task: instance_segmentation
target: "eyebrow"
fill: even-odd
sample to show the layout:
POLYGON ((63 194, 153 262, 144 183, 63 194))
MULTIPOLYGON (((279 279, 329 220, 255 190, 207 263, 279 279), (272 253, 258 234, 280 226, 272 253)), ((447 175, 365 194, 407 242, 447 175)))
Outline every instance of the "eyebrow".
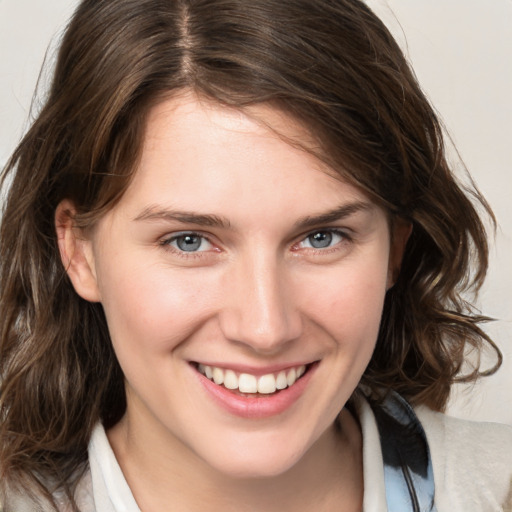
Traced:
MULTIPOLYGON (((170 222, 178 222, 198 225, 199 226, 214 227, 226 229, 231 227, 230 221, 224 217, 212 214, 199 214, 194 212, 173 210, 162 208, 155 206, 151 206, 146 208, 138 215, 134 219, 134 221, 143 221, 162 220, 170 222)), ((326 212, 313 216, 306 216, 295 222, 295 226, 302 229, 306 229, 320 225, 327 224, 341 220, 361 211, 370 211, 374 206, 372 203, 360 201, 345 204, 326 212)))
POLYGON ((297 227, 304 228, 310 228, 325 224, 327 224, 338 221, 353 215, 361 211, 371 211, 375 206, 369 202, 358 201, 342 205, 334 209, 315 216, 307 216, 300 219, 295 223, 297 227))
POLYGON ((200 226, 217 227, 226 229, 230 227, 230 223, 228 219, 217 215, 207 214, 200 214, 192 212, 171 210, 151 206, 146 208, 138 215, 134 219, 134 221, 143 221, 160 220, 193 224, 200 226))

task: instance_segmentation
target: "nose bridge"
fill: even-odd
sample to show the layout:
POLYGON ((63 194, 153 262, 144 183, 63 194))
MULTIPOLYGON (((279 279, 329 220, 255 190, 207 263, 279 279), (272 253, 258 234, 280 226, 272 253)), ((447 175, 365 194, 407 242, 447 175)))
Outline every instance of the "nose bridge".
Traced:
POLYGON ((258 251, 250 256, 241 258, 231 274, 229 291, 228 306, 223 313, 222 327, 227 338, 249 345, 256 351, 265 352, 277 351, 285 343, 299 337, 302 329, 300 316, 293 299, 285 268, 276 255, 262 251, 258 251))

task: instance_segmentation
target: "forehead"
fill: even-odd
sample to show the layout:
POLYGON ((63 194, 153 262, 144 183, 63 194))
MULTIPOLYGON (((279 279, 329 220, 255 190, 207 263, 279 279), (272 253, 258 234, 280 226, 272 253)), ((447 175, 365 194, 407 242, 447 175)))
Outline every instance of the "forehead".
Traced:
POLYGON ((289 146, 303 152, 305 159, 309 157, 313 167, 331 175, 337 179, 347 171, 343 169, 334 170, 324 162, 326 156, 325 151, 313 133, 315 129, 309 129, 306 123, 300 122, 277 104, 263 103, 238 108, 222 105, 217 101, 185 89, 158 103, 150 109, 146 118, 146 126, 144 148, 147 152, 155 149, 165 132, 172 132, 177 144, 183 144, 184 149, 190 141, 199 150, 198 144, 200 140, 216 143, 217 136, 223 137, 222 143, 228 142, 226 134, 230 133, 233 140, 247 136, 253 137, 255 142, 257 138, 284 142, 289 146), (195 131, 191 140, 187 139, 189 127, 195 131))
MULTIPOLYGON (((149 110, 146 120, 145 147, 149 147, 165 130, 180 131, 186 136, 186 127, 183 122, 196 125, 198 138, 207 135, 210 139, 217 133, 230 132, 234 135, 249 135, 258 137, 279 139, 314 156, 322 153, 319 143, 308 128, 278 106, 267 103, 261 103, 241 108, 222 105, 216 101, 188 90, 184 90, 158 103, 149 110), (209 131, 203 133, 203 127, 209 131)), ((328 170, 326 165, 324 170, 328 170)))
POLYGON ((257 105, 243 111, 221 106, 217 103, 187 93, 167 99, 152 108, 148 115, 141 159, 132 182, 122 200, 147 209, 154 204, 183 209, 205 210, 212 214, 221 210, 226 215, 238 208, 249 214, 258 214, 264 217, 271 214, 282 215, 284 205, 290 214, 304 215, 303 209, 316 210, 334 208, 345 202, 369 200, 365 193, 344 181, 314 154, 318 151, 314 139, 304 126, 278 109, 267 105, 257 105))

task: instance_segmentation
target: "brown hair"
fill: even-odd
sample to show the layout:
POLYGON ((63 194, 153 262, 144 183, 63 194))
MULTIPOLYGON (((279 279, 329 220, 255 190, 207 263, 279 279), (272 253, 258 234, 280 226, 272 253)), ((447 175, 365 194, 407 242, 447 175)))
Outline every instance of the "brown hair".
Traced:
MULTIPOLYGON (((464 191, 446 162, 440 125, 393 38, 374 14, 358 0, 83 0, 71 21, 60 48, 53 83, 43 109, 13 155, 3 175, 3 185, 10 184, 3 211, 0 253, 1 382, 0 478, 15 487, 42 492, 51 501, 53 488, 61 487, 71 496, 73 483, 87 459, 87 445, 93 425, 100 419, 107 428, 119 420, 126 410, 123 376, 112 349, 102 306, 82 300, 74 291, 59 258, 54 225, 55 208, 64 197, 73 201, 78 211, 76 222, 87 227, 121 197, 138 162, 148 109, 166 95, 187 88, 222 104, 241 109, 266 101, 303 122, 319 142, 319 155, 345 178, 365 190, 392 214, 409 220, 414 225, 397 282, 387 295, 377 348, 361 382, 374 391, 393 388, 410 400, 442 410, 469 346, 480 348, 483 339, 502 355, 477 324, 486 319, 474 314, 460 293, 480 286, 486 273, 488 249, 485 230, 472 201, 491 211, 475 189, 464 191)), ((480 375, 476 368, 467 379, 480 375)))

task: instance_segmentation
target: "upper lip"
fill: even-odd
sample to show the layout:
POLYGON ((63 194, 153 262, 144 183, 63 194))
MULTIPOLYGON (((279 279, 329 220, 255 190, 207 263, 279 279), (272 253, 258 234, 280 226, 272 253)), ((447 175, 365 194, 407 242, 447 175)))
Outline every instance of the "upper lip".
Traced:
POLYGON ((257 376, 260 376, 272 373, 277 373, 281 371, 284 371, 304 365, 305 366, 310 365, 317 361, 305 361, 291 362, 262 366, 258 366, 235 363, 203 361, 191 361, 191 363, 197 364, 201 364, 205 366, 216 367, 226 370, 232 370, 238 373, 245 373, 257 376))

